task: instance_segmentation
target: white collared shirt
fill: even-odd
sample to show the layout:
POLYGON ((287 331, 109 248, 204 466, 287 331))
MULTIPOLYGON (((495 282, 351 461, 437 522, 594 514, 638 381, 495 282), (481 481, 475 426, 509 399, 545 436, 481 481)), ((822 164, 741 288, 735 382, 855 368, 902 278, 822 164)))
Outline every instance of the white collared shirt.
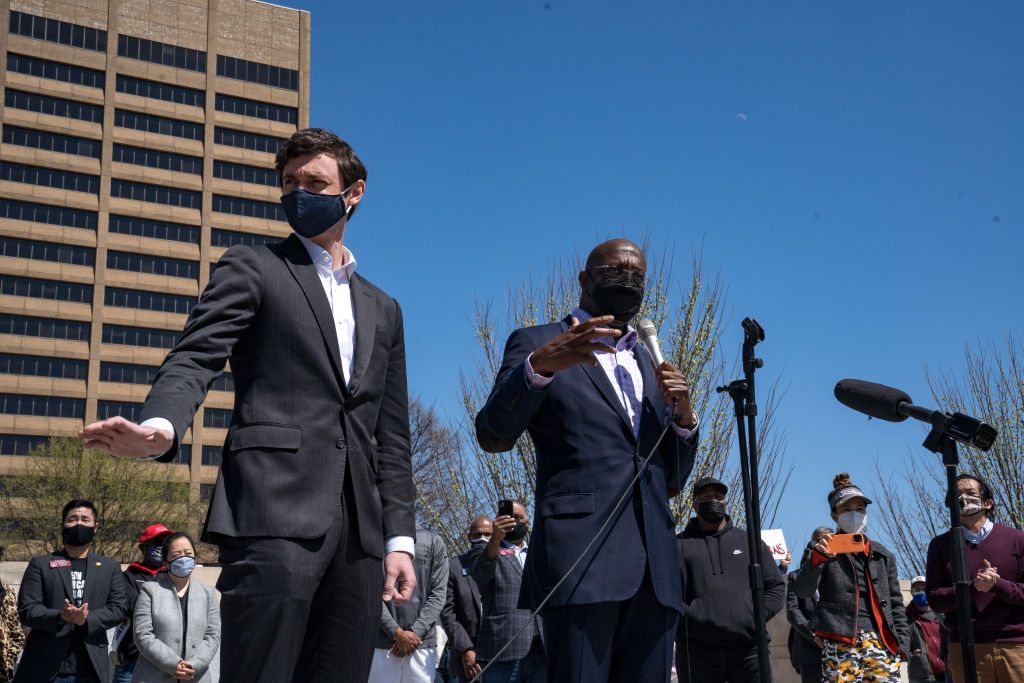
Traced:
POLYGON ((526 559, 528 548, 528 544, 524 543, 521 547, 503 539, 501 542, 501 549, 511 549, 521 566, 525 566, 526 559))
POLYGON ((342 246, 344 262, 339 268, 333 268, 333 259, 329 253, 310 239, 297 235, 309 254, 323 287, 334 320, 344 378, 347 385, 351 382, 355 343, 355 322, 349 285, 351 277, 355 272, 357 263, 353 254, 347 247, 342 246))
POLYGON ((968 542, 974 545, 978 545, 984 540, 994 527, 994 523, 991 519, 987 519, 977 534, 965 526, 963 528, 965 539, 968 542))

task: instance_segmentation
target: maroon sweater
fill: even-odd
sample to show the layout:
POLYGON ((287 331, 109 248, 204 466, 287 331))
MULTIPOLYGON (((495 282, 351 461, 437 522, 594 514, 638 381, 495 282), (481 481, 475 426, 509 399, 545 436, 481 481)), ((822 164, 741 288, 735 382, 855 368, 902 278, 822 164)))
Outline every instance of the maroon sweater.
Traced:
MULTIPOLYGON (((997 570, 1000 578, 989 592, 980 592, 971 585, 970 592, 975 643, 1024 642, 1024 532, 996 523, 990 533, 977 545, 966 542, 968 576, 972 581, 986 558, 997 570)), ((929 603, 934 610, 945 613, 951 642, 959 642, 955 594, 953 582, 949 536, 948 532, 932 539, 927 553, 926 590, 929 603)))

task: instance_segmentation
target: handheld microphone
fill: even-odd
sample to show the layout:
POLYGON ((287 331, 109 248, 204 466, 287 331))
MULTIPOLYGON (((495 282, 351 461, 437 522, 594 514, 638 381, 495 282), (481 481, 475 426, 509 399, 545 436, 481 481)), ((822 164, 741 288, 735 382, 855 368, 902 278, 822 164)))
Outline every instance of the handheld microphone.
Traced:
POLYGON ((636 327, 640 338, 643 343, 648 349, 654 360, 656 365, 660 365, 666 361, 661 351, 657 335, 657 329, 652 321, 648 319, 641 319, 636 327))
POLYGON ((852 409, 872 417, 892 422, 900 422, 909 417, 943 428, 944 432, 957 441, 986 452, 994 443, 998 433, 996 429, 976 418, 960 413, 948 414, 913 404, 910 395, 898 389, 875 383, 852 379, 845 379, 837 383, 834 392, 837 400, 852 409))

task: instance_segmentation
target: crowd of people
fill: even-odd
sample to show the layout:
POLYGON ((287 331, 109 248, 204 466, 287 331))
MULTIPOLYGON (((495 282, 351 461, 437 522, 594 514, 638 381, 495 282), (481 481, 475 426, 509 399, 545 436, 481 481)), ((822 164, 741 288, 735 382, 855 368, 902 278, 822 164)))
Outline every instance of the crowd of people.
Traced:
MULTIPOLYGON (((0 681, 75 683, 170 683, 183 680, 211 683, 219 680, 220 616, 215 590, 190 578, 197 563, 193 538, 158 523, 143 529, 138 540, 139 557, 122 572, 116 561, 90 551, 100 525, 95 505, 88 500, 72 500, 62 509, 62 549, 32 559, 25 570, 14 613, 14 596, 4 590, 0 681)), ((827 496, 833 524, 816 528, 796 570, 788 573, 789 557, 776 564, 767 545, 760 541, 766 622, 785 608, 789 626, 789 659, 803 682, 899 681, 904 661, 911 683, 965 680, 956 618, 948 532, 930 542, 926 572, 910 580, 911 600, 904 605, 894 554, 867 534, 869 497, 841 473, 827 496), (862 534, 863 548, 834 552, 836 534, 862 534)), ((524 568, 529 551, 530 521, 525 505, 513 500, 512 515, 481 516, 471 521, 466 532, 467 552, 450 557, 441 538, 429 529, 415 529, 416 586, 408 602, 383 601, 369 681, 373 683, 464 683, 476 679, 498 683, 546 683, 548 668, 541 620, 520 604, 524 568)), ((677 539, 684 609, 675 632, 675 669, 679 682, 746 682, 759 680, 757 640, 748 576, 747 533, 729 518, 729 486, 714 477, 703 477, 692 486, 693 515, 677 539)), ((979 682, 1024 682, 1024 532, 995 523, 995 495, 983 477, 963 473, 957 483, 971 577, 972 620, 979 682)))

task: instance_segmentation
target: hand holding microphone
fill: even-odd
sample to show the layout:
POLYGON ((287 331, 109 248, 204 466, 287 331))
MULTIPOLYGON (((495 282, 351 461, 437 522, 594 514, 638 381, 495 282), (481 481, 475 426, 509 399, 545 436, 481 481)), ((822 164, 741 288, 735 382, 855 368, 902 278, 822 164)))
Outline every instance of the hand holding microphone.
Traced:
POLYGON ((660 348, 657 336, 657 331, 653 323, 647 319, 643 319, 638 324, 637 330, 641 339, 650 352, 655 362, 655 369, 656 377, 659 387, 668 403, 673 406, 674 414, 674 419, 677 425, 684 428, 691 428, 695 426, 697 421, 692 406, 688 382, 681 370, 665 360, 660 348))

